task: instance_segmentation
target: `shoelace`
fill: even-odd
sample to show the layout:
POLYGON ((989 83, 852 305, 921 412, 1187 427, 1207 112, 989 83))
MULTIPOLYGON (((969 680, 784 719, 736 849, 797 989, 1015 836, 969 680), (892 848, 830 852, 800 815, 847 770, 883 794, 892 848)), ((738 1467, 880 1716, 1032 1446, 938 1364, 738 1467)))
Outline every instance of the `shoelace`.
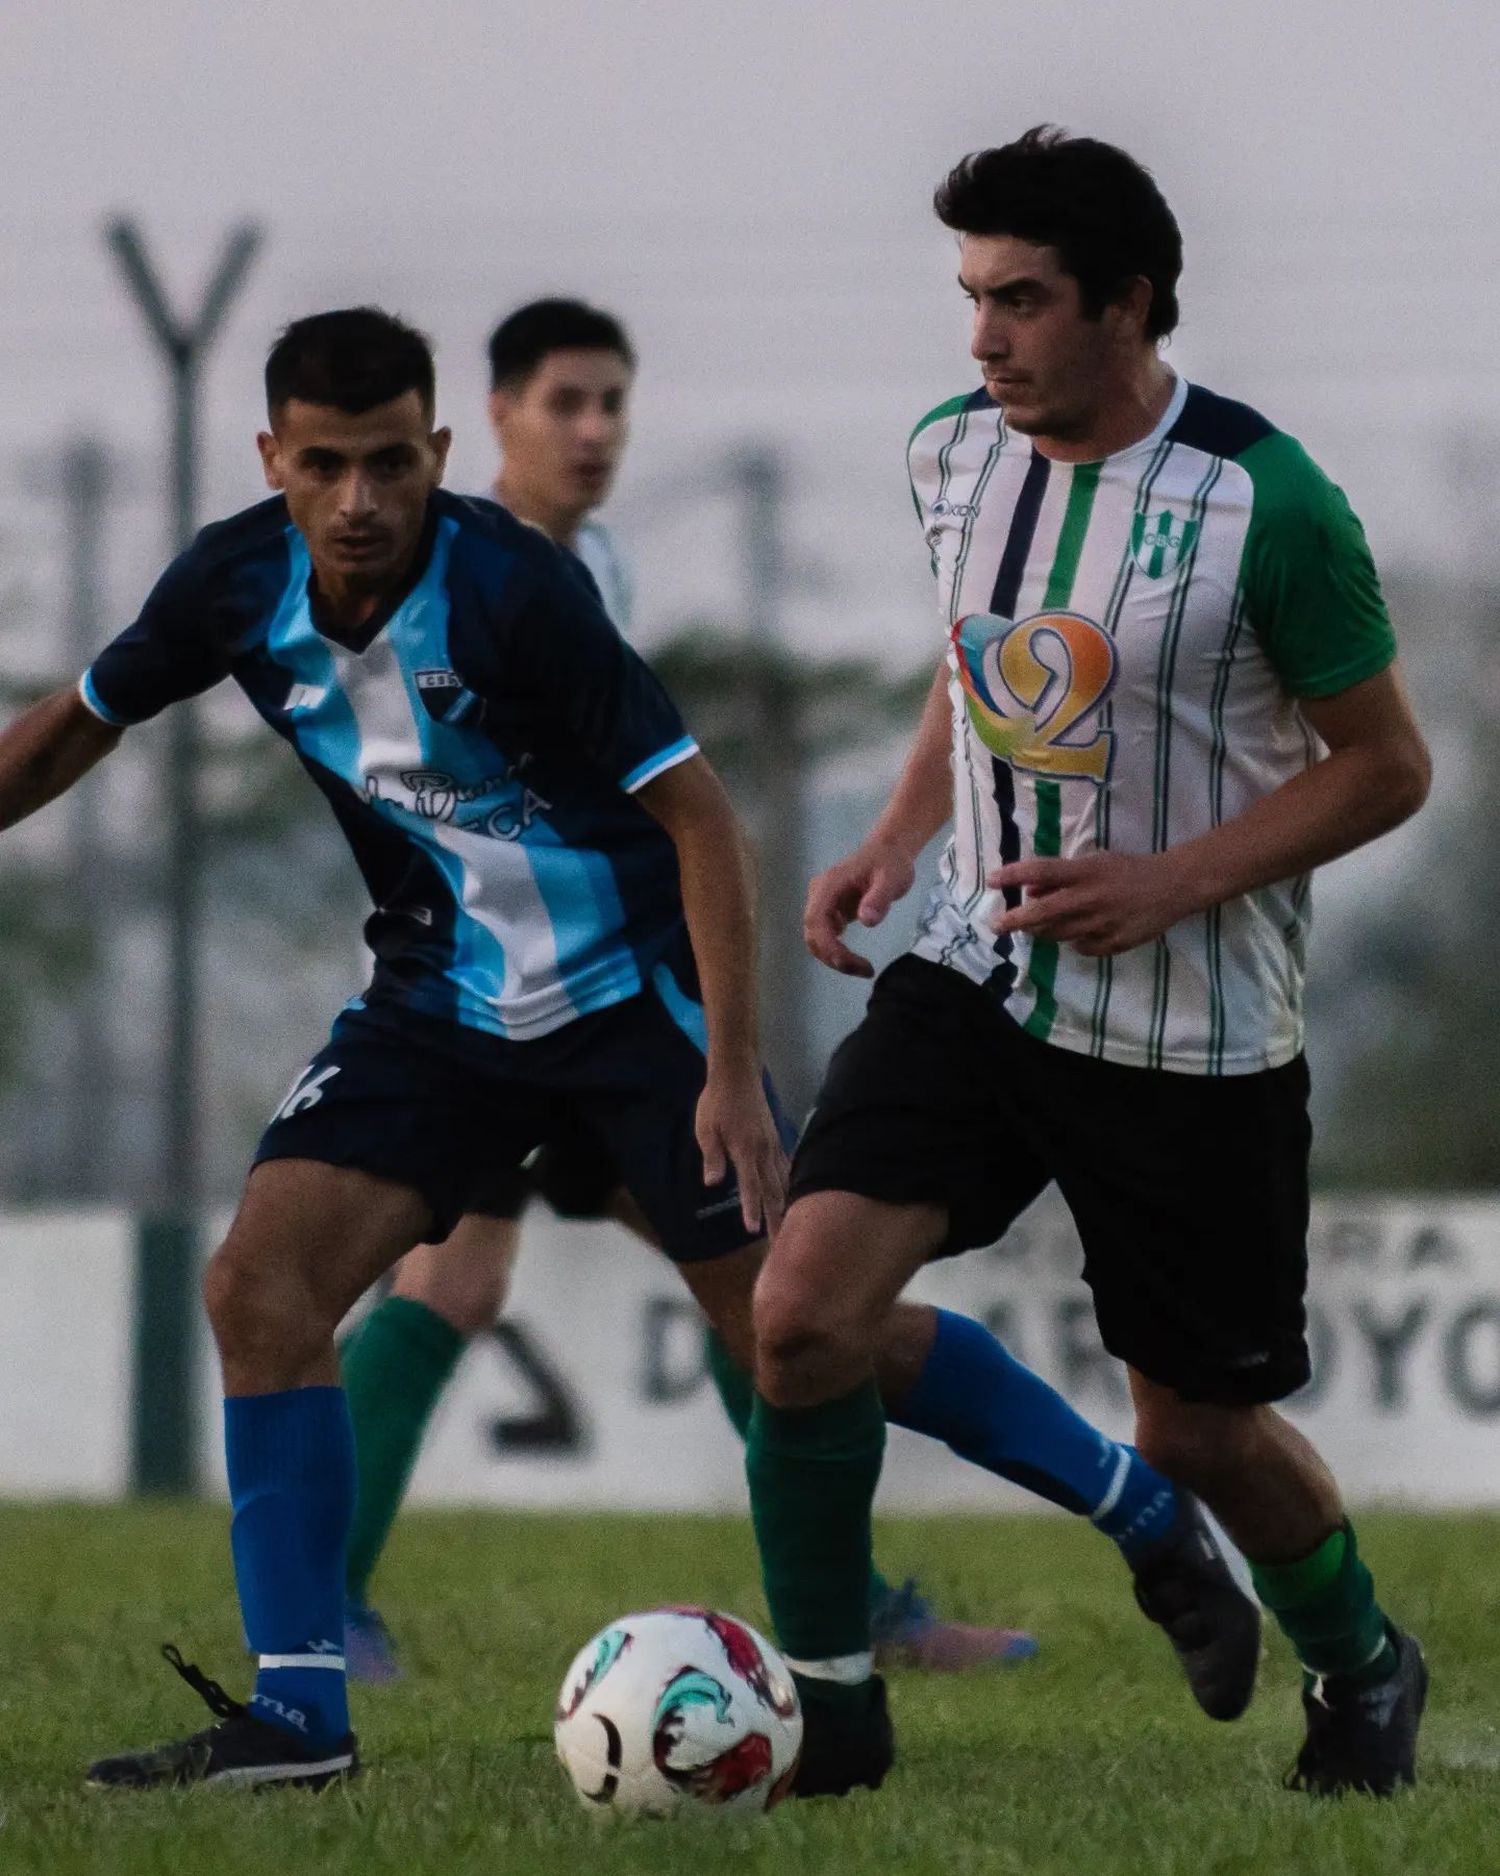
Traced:
POLYGON ((218 1718, 226 1720, 242 1717, 247 1711, 246 1706, 227 1694, 220 1684, 208 1677, 194 1664, 186 1662, 176 1646, 169 1643, 162 1646, 161 1653, 183 1680, 191 1687, 218 1718))

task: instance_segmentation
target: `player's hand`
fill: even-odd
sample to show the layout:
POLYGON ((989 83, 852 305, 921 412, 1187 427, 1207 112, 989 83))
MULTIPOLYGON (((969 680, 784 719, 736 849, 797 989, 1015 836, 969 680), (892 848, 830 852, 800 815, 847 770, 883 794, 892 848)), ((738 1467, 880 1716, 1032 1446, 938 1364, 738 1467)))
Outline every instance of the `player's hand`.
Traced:
POLYGON ((758 1062, 728 1072, 711 1068, 696 1113, 696 1137, 703 1159, 705 1186, 713 1187, 723 1181, 732 1166, 737 1178, 742 1215, 747 1230, 769 1234, 778 1228, 785 1208, 788 1164, 778 1128, 767 1099, 758 1062))
POLYGON ((873 975, 872 963, 842 942, 842 935, 852 921, 871 928, 882 921, 894 903, 912 889, 916 867, 908 854, 894 843, 871 841, 814 878, 809 887, 804 916, 804 937, 807 947, 819 961, 840 973, 869 978, 873 975))
POLYGON ((1030 859, 999 867, 986 875, 991 888, 1024 888, 1022 905, 998 911, 991 922, 999 933, 1022 932, 1068 945, 1084 956, 1112 956, 1158 938, 1180 919, 1201 908, 1186 891, 1170 852, 1146 855, 1099 852, 1072 859, 1030 859))

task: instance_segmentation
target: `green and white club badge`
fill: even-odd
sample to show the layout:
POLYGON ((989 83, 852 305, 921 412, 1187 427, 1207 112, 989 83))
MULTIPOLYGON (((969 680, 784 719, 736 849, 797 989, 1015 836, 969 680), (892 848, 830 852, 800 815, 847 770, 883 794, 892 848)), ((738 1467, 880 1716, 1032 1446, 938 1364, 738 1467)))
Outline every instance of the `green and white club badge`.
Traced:
POLYGON ((1189 520, 1180 520, 1168 509, 1153 514, 1137 513, 1133 518, 1131 536, 1132 550, 1135 563, 1149 578, 1156 579, 1175 569, 1191 549, 1199 530, 1199 523, 1189 520))

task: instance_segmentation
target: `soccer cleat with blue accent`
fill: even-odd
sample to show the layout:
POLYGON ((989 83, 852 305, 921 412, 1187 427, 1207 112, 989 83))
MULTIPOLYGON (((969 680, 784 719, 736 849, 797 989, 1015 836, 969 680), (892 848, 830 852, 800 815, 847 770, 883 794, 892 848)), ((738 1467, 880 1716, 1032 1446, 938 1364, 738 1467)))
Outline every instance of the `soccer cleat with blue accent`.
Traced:
POLYGON ((1288 1788, 1321 1797, 1351 1794, 1391 1797, 1401 1785, 1414 1785, 1417 1735, 1427 1693, 1428 1669, 1417 1639, 1389 1626, 1387 1632, 1398 1656, 1394 1672, 1385 1680, 1361 1689, 1327 1676, 1315 1680, 1302 1696, 1308 1731, 1295 1766, 1285 1781, 1288 1788))
POLYGON ((858 1686, 831 1683, 793 1672, 803 1717, 803 1743, 789 1794, 798 1798, 845 1795, 857 1786, 877 1790, 895 1760, 894 1734, 888 1711, 884 1680, 877 1674, 858 1686))
POLYGON ((1240 1718, 1252 1699, 1260 1657, 1261 1615, 1259 1605, 1239 1586, 1197 1499, 1179 1487, 1177 1518, 1170 1532, 1129 1558, 1137 1603, 1145 1615, 1164 1629, 1175 1650, 1191 1691, 1200 1708, 1213 1719, 1228 1721, 1240 1718))
POLYGON ((370 1606, 350 1602, 346 1608, 345 1631, 346 1672, 350 1680, 371 1685, 389 1684, 402 1679, 402 1671, 391 1635, 382 1617, 370 1606))
POLYGON ((876 1662, 880 1667, 897 1667, 936 1673, 961 1672, 978 1667, 1014 1663, 1033 1657, 1039 1649, 1035 1637, 1023 1631, 940 1620, 912 1577, 899 1587, 890 1586, 871 1600, 871 1636, 876 1662))
POLYGON ((331 1783, 353 1776, 359 1769, 356 1739, 351 1732, 333 1747, 318 1747, 258 1718, 194 1665, 185 1662, 176 1647, 165 1645, 161 1653, 217 1717, 217 1724, 185 1739, 137 1753, 125 1754, 97 1761, 89 1768, 85 1783, 95 1789, 133 1790, 201 1784, 228 1787, 286 1786, 320 1790, 331 1783))

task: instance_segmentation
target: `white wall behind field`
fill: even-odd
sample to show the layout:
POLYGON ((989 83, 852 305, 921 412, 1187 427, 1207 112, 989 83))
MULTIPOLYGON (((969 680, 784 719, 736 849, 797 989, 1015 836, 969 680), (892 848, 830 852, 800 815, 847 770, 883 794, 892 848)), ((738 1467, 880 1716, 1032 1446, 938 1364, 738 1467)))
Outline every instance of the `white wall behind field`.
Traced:
MULTIPOLYGON (((612 1226, 564 1224, 536 1210, 528 1219, 515 1295, 503 1336, 471 1348, 438 1414, 414 1481, 413 1502, 538 1508, 733 1509, 744 1504, 740 1451, 708 1384, 699 1322, 667 1265, 612 1226)), ((1500 1505, 1500 1199, 1412 1202, 1371 1199, 1318 1203, 1311 1246, 1315 1383, 1289 1410, 1325 1454, 1353 1501, 1396 1500, 1431 1506, 1500 1505)), ((9 1302, 0 1325, 0 1495, 113 1496, 127 1488, 132 1300, 131 1229, 122 1216, 53 1213, 0 1215, 0 1283, 9 1302)), ((997 1247, 930 1268, 913 1293, 989 1321, 1013 1349, 1113 1436, 1130 1435, 1123 1375, 1097 1344, 1073 1231, 1058 1203, 1046 1198, 997 1247)), ((893 1431, 880 1502, 886 1510, 1019 1510, 1037 1502, 912 1435, 893 1431)), ((217 1383, 205 1348, 198 1411, 204 1486, 223 1491, 217 1383)))
POLYGON ((131 1334, 134 1300, 132 1221, 118 1212, 50 1212, 0 1214, 0 1493, 29 1496, 116 1497, 128 1487, 131 1389, 131 1334))

